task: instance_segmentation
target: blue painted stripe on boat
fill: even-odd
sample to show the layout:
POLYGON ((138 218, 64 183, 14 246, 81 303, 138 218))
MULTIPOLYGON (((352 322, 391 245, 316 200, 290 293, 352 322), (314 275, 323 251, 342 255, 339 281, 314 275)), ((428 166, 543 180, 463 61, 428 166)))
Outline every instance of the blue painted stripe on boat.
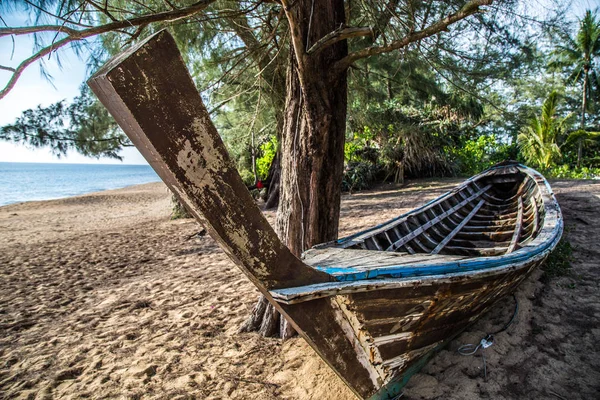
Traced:
POLYGON ((478 257, 471 260, 463 260, 458 262, 423 264, 410 264, 410 266, 393 266, 363 270, 356 268, 350 268, 328 267, 316 266, 315 268, 334 276, 336 280, 341 282, 365 280, 388 277, 397 278, 406 278, 433 275, 441 275, 459 272, 473 271, 497 267, 509 264, 517 264, 528 260, 556 245, 557 238, 560 238, 560 232, 562 228, 562 223, 558 223, 554 228, 552 232, 552 240, 549 240, 533 248, 526 247, 508 255, 492 257, 478 257))
MULTIPOLYGON (((520 263, 540 254, 556 244, 562 230, 562 223, 558 223, 553 229, 551 239, 535 247, 526 247, 508 255, 489 257, 477 257, 471 260, 463 260, 459 262, 423 264, 412 264, 408 266, 390 266, 365 270, 360 270, 356 268, 323 267, 318 265, 314 267, 331 275, 338 281, 342 282, 349 281, 356 281, 390 277, 395 278, 406 278, 433 275, 441 275, 462 272, 474 271, 502 266, 503 265, 520 263)), ((379 225, 338 240, 338 243, 342 243, 382 227, 407 216, 418 212, 429 205, 454 192, 458 192, 469 183, 475 181, 489 172, 496 169, 506 168, 506 166, 495 166, 465 181, 455 189, 450 191, 418 208, 379 225)), ((528 172, 535 179, 536 175, 540 175, 537 171, 518 163, 512 165, 528 172)), ((547 180, 542 178, 544 185, 552 196, 552 191, 547 180)))

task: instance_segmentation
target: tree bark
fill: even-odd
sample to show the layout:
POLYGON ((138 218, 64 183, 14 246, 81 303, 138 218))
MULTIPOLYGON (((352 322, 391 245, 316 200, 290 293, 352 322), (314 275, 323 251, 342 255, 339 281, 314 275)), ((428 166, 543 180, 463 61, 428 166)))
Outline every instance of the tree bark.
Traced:
MULTIPOLYGON (((348 55, 347 41, 340 41, 315 54, 308 56, 305 50, 324 36, 345 23, 344 0, 325 1, 321 0, 300 0, 291 4, 287 11, 292 33, 292 49, 290 53, 286 81, 286 98, 281 145, 281 162, 280 197, 276 225, 277 234, 296 256, 316 244, 336 239, 338 232, 347 106, 347 83, 346 70, 335 75, 331 73, 331 65, 348 55)), ((272 333, 285 339, 294 332, 285 321, 280 321, 280 314, 261 297, 255 308, 252 316, 241 329, 245 331, 259 329, 264 336, 272 333), (273 325, 279 327, 276 333, 271 329, 273 325)))
MULTIPOLYGON (((589 72, 589 68, 584 67, 584 78, 582 92, 583 90, 582 109, 581 114, 580 129, 585 130, 586 117, 587 99, 588 84, 589 72)), ((578 169, 581 165, 582 156, 583 148, 583 138, 580 138, 578 142, 577 163, 578 169)))
POLYGON ((265 208, 270 209, 277 207, 279 203, 279 194, 281 175, 281 158, 280 141, 281 135, 279 135, 278 146, 275 156, 269 169, 269 172, 266 181, 268 185, 265 208))

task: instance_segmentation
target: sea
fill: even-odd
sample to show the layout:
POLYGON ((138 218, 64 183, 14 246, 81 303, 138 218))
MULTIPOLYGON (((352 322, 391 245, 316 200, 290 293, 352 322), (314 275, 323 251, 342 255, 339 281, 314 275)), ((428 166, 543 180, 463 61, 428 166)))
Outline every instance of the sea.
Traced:
POLYGON ((133 185, 159 181, 160 179, 149 165, 90 164, 40 163, 26 163, 0 162, 0 206, 14 203, 27 201, 56 199, 105 190, 121 188, 133 185))

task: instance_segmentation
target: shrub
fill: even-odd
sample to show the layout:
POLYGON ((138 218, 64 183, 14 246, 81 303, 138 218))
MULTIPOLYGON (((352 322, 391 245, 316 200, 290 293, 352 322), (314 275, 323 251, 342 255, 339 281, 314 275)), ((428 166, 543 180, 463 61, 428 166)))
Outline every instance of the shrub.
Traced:
POLYGON ((575 179, 596 179, 600 177, 600 168, 589 168, 585 167, 575 168, 570 168, 569 165, 564 164, 564 165, 554 167, 549 170, 548 173, 549 176, 554 178, 575 179))
POLYGON ((370 163, 362 162, 348 162, 345 168, 342 186, 342 190, 350 192, 369 189, 373 183, 380 169, 381 168, 370 163))
POLYGON ((277 143, 277 139, 274 135, 270 140, 262 144, 260 148, 261 157, 257 158, 256 163, 257 174, 259 178, 263 180, 267 178, 272 162, 276 154, 278 144, 277 143))
POLYGON ((193 217, 188 211, 185 207, 173 193, 171 196, 172 209, 171 212, 171 219, 174 220, 184 218, 193 218, 193 217))
POLYGON ((461 173, 471 176, 488 168, 501 161, 511 159, 516 159, 517 147, 513 144, 507 143, 494 134, 482 135, 474 139, 467 140, 462 147, 455 148, 455 152, 460 168, 461 173))

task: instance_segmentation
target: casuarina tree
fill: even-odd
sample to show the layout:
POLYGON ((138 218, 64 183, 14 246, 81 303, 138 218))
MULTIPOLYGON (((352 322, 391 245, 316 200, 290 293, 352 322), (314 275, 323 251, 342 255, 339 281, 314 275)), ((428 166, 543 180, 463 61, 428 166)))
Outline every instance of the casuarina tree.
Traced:
MULTIPOLYGON (((37 11, 39 18, 30 26, 0 28, 0 36, 33 34, 45 36, 48 40, 39 46, 31 56, 13 67, 1 67, 12 74, 5 88, 0 90, 0 99, 16 86, 19 78, 26 68, 64 46, 78 44, 99 36, 103 51, 114 54, 122 47, 164 27, 171 27, 177 40, 187 47, 187 61, 199 75, 203 75, 202 63, 216 51, 233 55, 216 67, 222 74, 203 94, 210 97, 226 90, 222 84, 225 80, 234 85, 243 85, 241 77, 253 75, 260 81, 260 87, 270 91, 279 115, 277 134, 280 139, 281 189, 276 225, 277 233, 296 255, 315 244, 337 239, 348 101, 348 70, 387 53, 401 59, 410 49, 425 55, 430 54, 449 34, 457 48, 443 50, 463 55, 476 68, 486 68, 486 64, 467 57, 474 41, 481 37, 481 31, 499 32, 496 14, 501 12, 501 6, 512 6, 509 0, 492 5, 492 0, 404 1, 397 0, 352 2, 341 0, 222 1, 210 0, 193 1, 159 0, 142 2, 78 0, 26 1, 28 9, 37 11)), ((258 304, 245 329, 258 329, 265 335, 290 335, 291 329, 263 299, 258 304)), ((5 3, 5 7, 22 3, 13 1, 5 3)))

